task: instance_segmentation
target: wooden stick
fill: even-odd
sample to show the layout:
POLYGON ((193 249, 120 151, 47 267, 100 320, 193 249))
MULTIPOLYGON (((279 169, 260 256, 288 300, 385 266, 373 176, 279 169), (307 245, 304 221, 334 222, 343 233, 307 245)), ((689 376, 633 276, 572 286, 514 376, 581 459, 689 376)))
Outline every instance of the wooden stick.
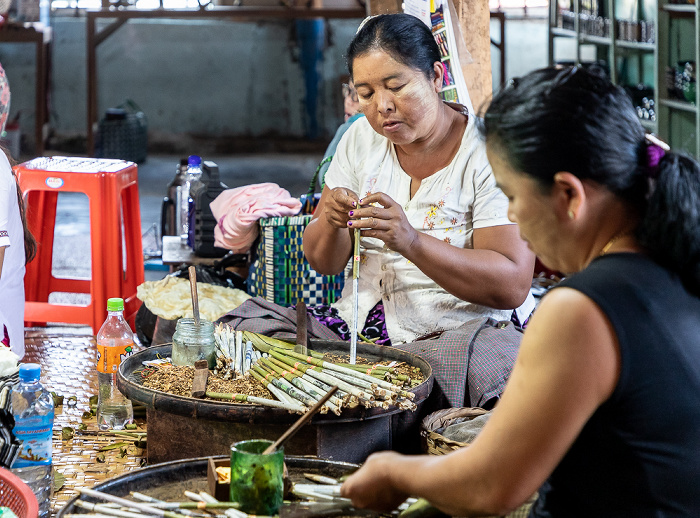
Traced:
POLYGON ((195 324, 198 326, 200 325, 200 317, 198 303, 198 296, 196 284, 197 284, 196 273, 196 269, 194 265, 188 267, 190 285, 191 289, 192 304, 193 308, 193 316, 195 324))
POLYGON ((306 306, 302 299, 298 299, 296 304, 297 320, 297 330, 295 351, 304 354, 308 354, 307 321, 307 317, 306 306))
POLYGON ((297 433, 300 428, 309 421, 314 414, 318 412, 325 403, 335 392, 338 388, 337 386, 333 386, 312 408, 299 419, 276 441, 263 451, 263 456, 274 452, 290 438, 297 433))
POLYGON ((209 372, 208 366, 208 362, 206 359, 196 360, 194 367, 195 369, 191 393, 192 398, 203 398, 205 395, 209 372))

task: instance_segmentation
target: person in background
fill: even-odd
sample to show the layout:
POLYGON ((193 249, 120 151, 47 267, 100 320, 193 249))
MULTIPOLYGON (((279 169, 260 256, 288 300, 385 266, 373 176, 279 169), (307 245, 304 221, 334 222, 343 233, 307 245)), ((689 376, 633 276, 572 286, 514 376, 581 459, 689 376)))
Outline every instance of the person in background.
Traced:
MULTIPOLYGON (((359 285, 359 329, 366 338, 376 338, 378 344, 411 342, 425 334, 455 329, 471 319, 485 316, 508 321, 516 308, 528 306, 521 314, 527 317, 535 304, 529 292, 532 280, 534 257, 519 236, 518 228, 507 220, 507 200, 496 185, 473 117, 464 106, 443 102, 440 96, 444 72, 438 47, 429 28, 416 17, 404 14, 372 16, 361 26, 347 51, 348 66, 364 117, 357 120, 342 137, 328 171, 320 202, 304 234, 304 252, 311 266, 322 274, 336 274, 344 270, 353 250, 353 229, 361 229, 361 259, 359 285)), ((329 308, 315 308, 315 317, 329 325, 345 340, 349 339, 348 323, 352 320, 352 282, 346 282, 341 300, 329 308)))
MULTIPOLYGON (((25 264, 33 259, 36 252, 36 242, 27 227, 22 195, 7 155, 3 151, 0 155, 0 340, 4 346, 9 348, 21 358, 24 356, 24 284, 25 264)), ((0 134, 4 129, 10 108, 10 89, 4 70, 0 66, 0 134)))
POLYGON ((483 430, 469 447, 441 457, 407 457, 392 453, 374 454, 342 487, 341 493, 359 507, 392 509, 408 495, 422 496, 447 513, 460 516, 505 514, 539 490, 530 517, 700 517, 700 326, 700 164, 645 133, 628 96, 598 71, 571 67, 535 70, 497 95, 485 114, 483 130, 494 175, 509 200, 509 219, 518 223, 521 234, 545 265, 569 276, 545 295, 524 334, 517 361, 501 399, 483 430))
POLYGON ((342 88, 344 103, 344 121, 347 122, 352 118, 361 115, 359 101, 357 92, 354 87, 352 79, 348 79, 348 83, 342 84, 342 88))
POLYGON ((325 176, 331 160, 336 151, 339 142, 341 138, 353 123, 359 118, 364 116, 359 110, 360 108, 358 96, 351 78, 347 83, 342 84, 344 115, 344 123, 339 126, 332 140, 325 151, 324 156, 319 169, 318 181, 322 190, 325 183, 325 176))

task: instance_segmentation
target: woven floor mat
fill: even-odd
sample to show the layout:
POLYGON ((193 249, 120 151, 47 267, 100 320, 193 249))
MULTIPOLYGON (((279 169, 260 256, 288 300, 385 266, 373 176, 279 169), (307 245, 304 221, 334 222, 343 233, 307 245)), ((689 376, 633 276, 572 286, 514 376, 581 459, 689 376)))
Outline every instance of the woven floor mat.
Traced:
MULTIPOLYGON (((77 487, 91 487, 107 479, 140 468, 146 459, 146 451, 129 444, 123 449, 118 447, 101 452, 98 450, 122 441, 119 437, 109 433, 98 431, 95 417, 83 420, 83 413, 90 410, 89 397, 97 394, 98 384, 95 368, 96 346, 91 329, 87 327, 28 328, 25 334, 25 356, 22 361, 38 363, 42 366, 42 382, 51 391, 64 396, 64 404, 56 409, 54 426, 53 455, 54 469, 65 477, 65 485, 53 496, 51 508, 53 515, 70 499, 77 494, 77 487), (71 427, 74 431, 74 438, 62 441, 62 427, 71 427), (104 462, 98 462, 99 453, 104 453, 104 462), (84 430, 78 430, 82 422, 88 427, 84 430), (75 402, 67 400, 73 396, 77 398, 75 402)), ((145 419, 136 419, 139 432, 146 432, 145 419)))

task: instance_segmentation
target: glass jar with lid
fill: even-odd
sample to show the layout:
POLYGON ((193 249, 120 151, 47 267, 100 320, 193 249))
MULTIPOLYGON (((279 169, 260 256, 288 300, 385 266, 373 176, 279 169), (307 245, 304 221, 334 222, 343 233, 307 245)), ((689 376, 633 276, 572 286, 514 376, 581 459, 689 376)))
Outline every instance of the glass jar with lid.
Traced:
POLYGON ((199 325, 196 324, 193 318, 182 318, 178 320, 173 338, 171 358, 174 365, 186 365, 193 366, 196 361, 205 358, 208 362, 209 369, 214 369, 216 365, 215 343, 213 322, 201 319, 199 325))

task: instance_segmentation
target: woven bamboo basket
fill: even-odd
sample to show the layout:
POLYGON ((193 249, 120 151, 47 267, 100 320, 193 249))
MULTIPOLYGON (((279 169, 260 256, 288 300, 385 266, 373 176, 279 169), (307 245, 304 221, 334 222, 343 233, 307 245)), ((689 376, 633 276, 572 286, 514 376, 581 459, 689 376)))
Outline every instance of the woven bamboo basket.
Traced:
MULTIPOLYGON (((456 422, 460 422, 473 419, 488 412, 487 410, 477 407, 467 408, 452 408, 440 410, 430 414, 423 419, 421 426, 421 436, 423 440, 423 447, 426 452, 431 455, 444 455, 470 444, 451 440, 436 432, 435 430, 442 429, 456 422)), ((502 518, 527 518, 537 495, 536 493, 527 502, 502 518)))

